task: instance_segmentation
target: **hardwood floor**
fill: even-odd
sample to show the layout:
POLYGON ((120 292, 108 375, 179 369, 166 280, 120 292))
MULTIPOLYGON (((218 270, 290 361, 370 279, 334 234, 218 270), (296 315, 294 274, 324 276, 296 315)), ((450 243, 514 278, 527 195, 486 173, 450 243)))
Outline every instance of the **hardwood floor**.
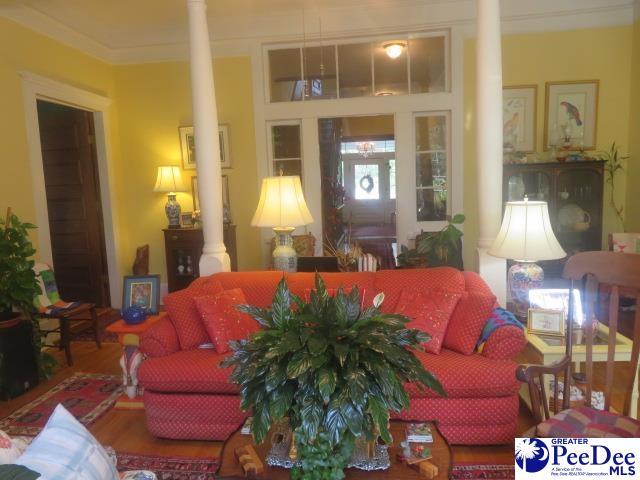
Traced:
MULTIPOLYGON (((197 457, 218 457, 223 443, 211 441, 175 441, 155 438, 147 431, 144 412, 112 409, 94 424, 90 430, 102 444, 112 446, 118 451, 154 455, 171 455, 197 457)), ((64 379, 76 372, 119 374, 121 371, 118 363, 121 352, 119 344, 105 342, 100 350, 93 342, 73 342, 73 350, 74 366, 66 367, 63 352, 53 352, 59 364, 59 369, 51 379, 20 397, 0 404, 0 419, 39 396, 64 379)), ((513 444, 504 446, 478 447, 453 446, 454 462, 485 463, 513 463, 513 444)), ((521 431, 526 431, 532 424, 531 415, 521 407, 520 419, 521 431)))

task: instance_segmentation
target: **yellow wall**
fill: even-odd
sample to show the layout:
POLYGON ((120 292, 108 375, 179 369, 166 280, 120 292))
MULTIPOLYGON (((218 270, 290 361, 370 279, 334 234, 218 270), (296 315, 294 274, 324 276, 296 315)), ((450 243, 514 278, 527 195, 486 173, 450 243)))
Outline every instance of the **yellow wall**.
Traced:
MULTIPOLYGON (((182 125, 192 125, 190 75, 188 62, 168 62, 115 67, 116 100, 119 107, 121 153, 126 169, 121 180, 120 194, 125 207, 121 213, 129 235, 128 264, 132 263, 136 246, 150 243, 150 269, 166 278, 163 232, 167 222, 164 210, 166 195, 152 192, 158 165, 167 164, 182 165, 178 129, 182 125)), ((214 65, 219 122, 229 125, 232 168, 223 171, 229 178, 230 203, 233 220, 237 227, 239 270, 259 269, 261 262, 259 230, 248 225, 258 200, 253 111, 251 66, 249 57, 217 58, 214 65)), ((177 195, 183 211, 193 211, 192 197, 189 192, 177 195)), ((189 188, 196 170, 184 170, 184 179, 189 188)))
MULTIPOLYGON (((621 152, 626 152, 629 147, 629 103, 631 60, 631 26, 620 27, 504 36, 502 41, 503 51, 503 85, 537 84, 538 88, 537 107, 537 151, 542 152, 545 109, 545 81, 600 79, 600 83, 597 128, 597 150, 606 150, 614 140, 619 145, 621 152)), ((468 219, 465 225, 465 246, 464 259, 466 268, 475 268, 477 263, 475 251, 478 232, 477 217, 477 203, 475 133, 476 126, 475 105, 475 39, 465 40, 464 67, 465 143, 465 184, 464 212, 468 219)), ((612 231, 620 231, 620 225, 605 201, 604 235, 612 231)), ((625 179, 621 178, 616 185, 616 197, 618 202, 625 202, 625 179)), ((606 186, 605 195, 607 199, 610 186, 606 186)))
POLYGON ((630 232, 640 232, 640 19, 634 23, 633 34, 631 88, 629 134, 630 143, 629 150, 631 157, 627 164, 627 196, 626 229, 630 232))
MULTIPOLYGON (((0 208, 12 207, 17 215, 24 221, 35 222, 36 212, 34 202, 26 132, 24 107, 20 71, 24 70, 41 75, 109 97, 113 96, 113 83, 112 68, 104 63, 0 17, 0 131, 0 143, 2 150, 0 157, 0 208)), ((115 118, 112 124, 112 134, 116 140, 117 134, 115 118)), ((37 248, 37 235, 32 233, 31 237, 37 248)), ((117 157, 117 149, 113 157, 117 157)))

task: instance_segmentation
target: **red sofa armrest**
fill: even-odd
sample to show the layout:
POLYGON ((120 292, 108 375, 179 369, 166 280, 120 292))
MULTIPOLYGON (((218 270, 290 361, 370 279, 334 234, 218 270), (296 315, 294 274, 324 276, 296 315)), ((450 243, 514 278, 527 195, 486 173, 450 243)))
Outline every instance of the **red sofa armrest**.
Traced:
POLYGON ((514 359, 522 350, 527 342, 523 330, 513 325, 507 325, 496 329, 489 337, 485 343, 481 353, 485 357, 493 359, 500 359, 505 360, 514 359))
POLYGON ((176 330, 167 314, 151 327, 141 336, 140 345, 140 350, 146 355, 152 357, 158 357, 165 356, 180 350, 179 342, 176 330))

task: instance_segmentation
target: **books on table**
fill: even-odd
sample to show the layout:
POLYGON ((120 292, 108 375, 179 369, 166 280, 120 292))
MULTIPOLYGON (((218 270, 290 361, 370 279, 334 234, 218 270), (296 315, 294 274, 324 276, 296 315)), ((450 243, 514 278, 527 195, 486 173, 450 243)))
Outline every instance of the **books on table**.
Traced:
POLYGON ((433 442, 433 437, 430 425, 426 423, 411 423, 407 425, 406 434, 406 438, 408 442, 421 443, 429 443, 433 442))

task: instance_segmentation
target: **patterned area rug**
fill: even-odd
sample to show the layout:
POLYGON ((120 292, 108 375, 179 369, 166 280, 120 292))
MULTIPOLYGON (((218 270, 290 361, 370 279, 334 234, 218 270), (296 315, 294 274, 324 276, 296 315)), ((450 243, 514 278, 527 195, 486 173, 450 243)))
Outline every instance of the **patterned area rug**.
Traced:
POLYGON ((122 376, 84 373, 76 373, 34 400, 0 421, 0 429, 11 435, 20 435, 35 436, 41 431, 56 406, 60 403, 83 424, 88 427, 95 423, 102 415, 112 408, 122 391, 122 376))
POLYGON ((487 465, 473 464, 454 464, 451 478, 455 480, 485 480, 491 480, 495 479, 500 480, 513 480, 515 477, 514 464, 507 465, 485 464, 487 465))
POLYGON ((117 453, 117 465, 118 471, 135 470, 148 470, 154 472, 159 480, 213 480, 215 477, 214 473, 218 467, 218 460, 214 458, 209 459, 182 457, 170 457, 150 456, 125 453, 117 453))
MULTIPOLYGON (((95 342, 95 336, 93 327, 89 327, 81 331, 72 335, 71 341, 74 342, 78 341, 95 342)), ((118 337, 116 333, 105 331, 102 332, 101 339, 101 343, 118 343, 118 337)))

